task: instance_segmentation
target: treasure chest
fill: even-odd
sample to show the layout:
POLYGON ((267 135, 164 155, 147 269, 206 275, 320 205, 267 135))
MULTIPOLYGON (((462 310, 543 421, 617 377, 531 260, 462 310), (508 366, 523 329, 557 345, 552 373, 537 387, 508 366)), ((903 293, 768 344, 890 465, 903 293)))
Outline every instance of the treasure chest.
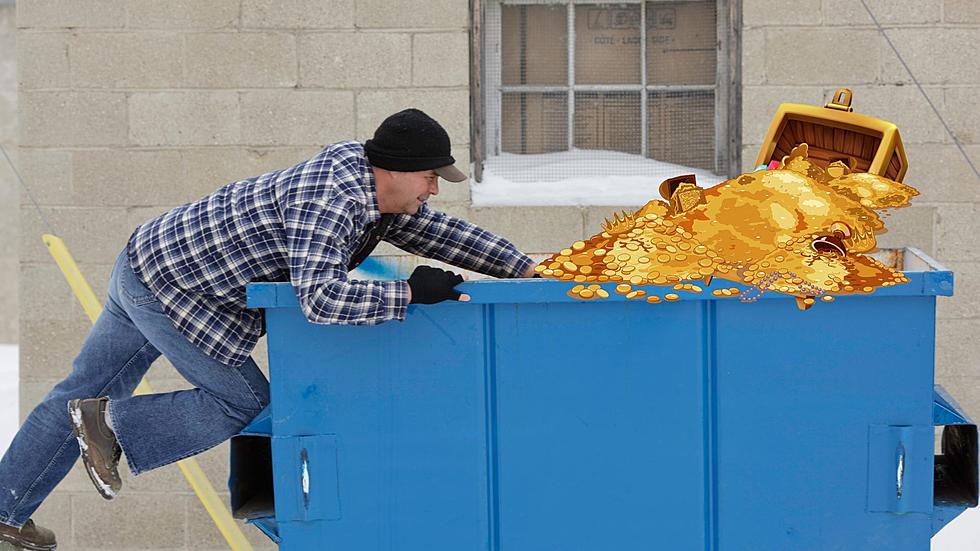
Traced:
POLYGON ((850 89, 840 88, 835 93, 831 102, 822 107, 798 104, 781 104, 777 110, 761 148, 756 165, 768 165, 772 160, 779 161, 800 143, 808 143, 809 159, 825 167, 836 160, 845 163, 853 172, 867 172, 901 182, 907 170, 908 162, 897 126, 889 122, 853 112, 851 105, 853 95, 850 89))

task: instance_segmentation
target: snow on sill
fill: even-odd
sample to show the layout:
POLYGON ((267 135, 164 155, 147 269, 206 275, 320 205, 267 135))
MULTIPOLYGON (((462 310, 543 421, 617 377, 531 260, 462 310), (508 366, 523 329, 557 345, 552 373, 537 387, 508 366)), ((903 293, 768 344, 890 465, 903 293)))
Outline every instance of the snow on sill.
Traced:
POLYGON ((523 155, 505 153, 485 160, 482 182, 471 182, 472 205, 476 207, 517 206, 640 206, 652 199, 659 199, 659 185, 665 179, 686 174, 695 174, 700 187, 710 187, 727 179, 707 171, 618 152, 574 149, 570 151, 543 154, 523 155))

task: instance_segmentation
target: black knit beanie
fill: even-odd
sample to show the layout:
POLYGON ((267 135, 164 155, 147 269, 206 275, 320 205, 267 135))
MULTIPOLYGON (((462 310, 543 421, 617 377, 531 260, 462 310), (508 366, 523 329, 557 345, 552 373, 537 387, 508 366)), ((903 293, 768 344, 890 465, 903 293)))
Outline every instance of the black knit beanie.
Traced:
MULTIPOLYGON (((436 121, 418 109, 410 108, 394 114, 385 119, 374 133, 373 139, 369 139, 364 145, 367 156, 372 165, 389 170, 403 172, 413 172, 438 169, 451 166, 455 161, 451 154, 450 139, 444 128, 436 121)), ((464 175, 453 167, 452 170, 436 170, 443 177, 452 181, 460 181, 446 175, 456 175, 465 179, 464 175)))

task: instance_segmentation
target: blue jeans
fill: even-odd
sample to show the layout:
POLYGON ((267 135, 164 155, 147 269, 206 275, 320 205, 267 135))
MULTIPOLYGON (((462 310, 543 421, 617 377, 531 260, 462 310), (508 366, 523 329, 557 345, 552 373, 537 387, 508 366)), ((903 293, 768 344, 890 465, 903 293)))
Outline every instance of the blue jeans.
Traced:
POLYGON ((268 382, 252 359, 237 367, 228 367, 207 356, 181 334, 162 310, 158 301, 133 273, 124 250, 115 263, 110 280, 107 304, 87 338, 68 377, 55 386, 25 420, 0 463, 0 522, 16 527, 22 526, 72 467, 80 453, 72 432, 66 405, 70 399, 109 396, 110 419, 131 471, 137 474, 192 456, 215 446, 235 435, 269 403, 268 382), (195 388, 162 394, 130 396, 154 360, 163 354, 195 388))

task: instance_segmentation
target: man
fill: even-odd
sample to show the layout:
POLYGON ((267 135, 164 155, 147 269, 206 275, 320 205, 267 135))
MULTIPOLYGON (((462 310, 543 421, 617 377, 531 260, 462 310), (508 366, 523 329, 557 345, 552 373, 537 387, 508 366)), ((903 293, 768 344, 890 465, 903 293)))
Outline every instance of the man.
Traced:
POLYGON ((261 312, 245 308, 245 285, 251 281, 290 280, 305 316, 315 324, 373 324, 405 318, 407 304, 469 299, 453 289, 462 276, 422 265, 405 281, 355 281, 347 275, 382 238, 409 252, 497 277, 532 277, 534 262, 505 240, 464 221, 430 209, 425 201, 438 193, 438 177, 457 183, 467 178, 453 165, 448 134, 437 122, 418 110, 408 109, 386 119, 367 143, 344 142, 328 146, 313 158, 288 169, 233 183, 195 202, 177 208, 138 227, 117 260, 111 276, 107 304, 75 360, 71 374, 56 386, 26 419, 0 463, 0 539, 31 550, 55 549, 55 534, 30 522, 29 517, 71 468, 80 452, 87 472, 101 496, 111 500, 122 487, 117 467, 122 454, 135 475, 205 451, 233 436, 269 403, 268 382, 249 355, 264 330, 261 312), (162 353, 195 388, 162 394, 130 396, 148 368, 162 353))

